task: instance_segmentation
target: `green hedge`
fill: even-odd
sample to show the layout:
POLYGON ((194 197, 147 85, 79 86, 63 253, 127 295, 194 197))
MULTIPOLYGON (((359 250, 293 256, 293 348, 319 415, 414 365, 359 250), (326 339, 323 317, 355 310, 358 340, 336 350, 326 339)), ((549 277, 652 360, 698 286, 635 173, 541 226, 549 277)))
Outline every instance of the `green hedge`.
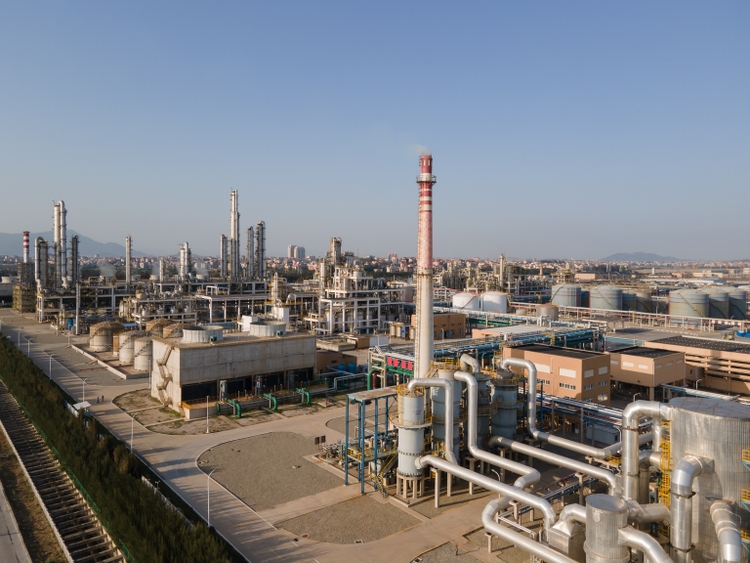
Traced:
POLYGON ((233 548, 206 526, 204 522, 172 492, 162 489, 194 525, 188 525, 183 514, 166 505, 160 495, 141 481, 142 474, 153 480, 153 473, 132 455, 124 443, 114 437, 94 419, 75 418, 65 407, 65 402, 72 402, 68 396, 8 340, 3 337, 0 341, 0 378, 58 454, 62 463, 77 479, 95 504, 110 534, 118 545, 124 542, 135 563, 155 562, 234 563, 245 561, 233 548))

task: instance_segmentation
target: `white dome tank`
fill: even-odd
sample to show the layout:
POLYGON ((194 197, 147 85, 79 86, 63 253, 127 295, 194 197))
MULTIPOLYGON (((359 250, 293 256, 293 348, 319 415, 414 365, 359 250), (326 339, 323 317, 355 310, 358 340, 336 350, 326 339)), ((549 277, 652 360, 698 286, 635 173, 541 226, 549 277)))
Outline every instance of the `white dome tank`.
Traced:
POLYGON ((452 298, 452 307, 454 308, 472 311, 476 311, 480 310, 480 301, 478 295, 469 293, 457 293, 452 298))
POLYGON ((566 307, 581 307, 581 287, 573 284, 561 284, 559 285, 553 285, 551 292, 551 302, 556 305, 566 307))
POLYGON ((491 291, 493 292, 486 292, 481 295, 481 310, 487 312, 498 312, 506 315, 508 308, 508 296, 506 293, 491 291))
POLYGON ((623 306, 623 293, 621 288, 614 286, 596 286, 591 288, 590 293, 590 309, 616 310, 622 310, 623 306))
POLYGON ((709 297, 706 293, 696 290, 685 289, 685 290, 672 291, 669 295, 669 315, 680 317, 707 317, 709 309, 709 297))

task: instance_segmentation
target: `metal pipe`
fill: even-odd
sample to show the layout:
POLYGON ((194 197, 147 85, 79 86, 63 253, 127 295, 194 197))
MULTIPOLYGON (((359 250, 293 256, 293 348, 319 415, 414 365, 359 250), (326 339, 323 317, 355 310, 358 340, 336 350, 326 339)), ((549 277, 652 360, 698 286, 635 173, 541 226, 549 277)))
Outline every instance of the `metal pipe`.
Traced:
POLYGON ((686 455, 677 464, 672 472, 671 481, 671 496, 670 501, 672 513, 672 524, 670 528, 670 542, 674 550, 673 554, 677 563, 689 563, 691 559, 692 539, 693 505, 692 500, 694 479, 703 473, 711 471, 709 463, 705 460, 693 455, 686 455))
POLYGON ((514 500, 532 507, 543 514, 545 529, 549 529, 556 521, 556 514, 549 501, 513 486, 505 484, 433 455, 428 455, 417 458, 416 465, 418 469, 428 465, 497 493, 502 496, 498 498, 500 509, 504 509, 514 500))
POLYGON ((669 420, 671 416, 671 407, 662 403, 649 401, 637 401, 630 404, 623 410, 621 431, 622 445, 622 455, 623 497, 628 500, 644 500, 639 498, 639 474, 640 470, 639 455, 640 439, 639 432, 640 428, 639 421, 641 417, 650 417, 656 420, 669 420))
MULTIPOLYGON (((467 386, 468 404, 468 421, 467 444, 469 452, 472 456, 483 461, 493 464, 522 476, 515 481, 515 486, 524 489, 540 481, 541 476, 538 470, 523 464, 480 450, 477 444, 478 406, 478 388, 475 377, 467 372, 458 371, 453 374, 456 380, 465 382, 467 386)), ((446 415, 446 443, 449 429, 446 415)), ((451 400, 446 394, 446 403, 451 400)), ((464 364, 464 355, 460 361, 464 364)), ((432 379, 427 379, 422 381, 432 381, 432 379)))
POLYGON ((419 158, 420 174, 417 178, 419 189, 418 234, 416 280, 417 286, 415 344, 415 359, 414 378, 423 378, 427 376, 433 359, 434 351, 434 339, 433 334, 434 328, 433 305, 433 269, 432 264, 433 260, 432 217, 432 190, 436 180, 432 173, 432 155, 423 153, 419 158))
POLYGON ((558 522, 563 522, 569 526, 575 522, 583 524, 586 524, 586 508, 579 504, 571 504, 563 507, 563 508, 558 517, 558 522))
POLYGON ((673 563, 672 559, 666 554, 657 540, 648 534, 630 527, 626 527, 618 529, 618 537, 620 544, 640 551, 646 556, 648 563, 673 563))
POLYGON ((527 431, 535 439, 585 455, 600 459, 605 459, 617 453, 621 447, 620 441, 605 448, 597 448, 569 440, 541 431, 537 428, 536 419, 537 373, 535 365, 531 361, 515 358, 507 358, 502 361, 501 366, 504 370, 511 366, 527 369, 528 374, 528 400, 527 431))
POLYGON ((419 379, 413 378, 408 385, 408 389, 411 391, 418 387, 439 387, 445 389, 445 400, 446 404, 445 413, 445 422, 444 455, 447 460, 454 464, 459 464, 455 456, 453 446, 453 422, 454 418, 453 407, 453 389, 452 382, 448 380, 439 378, 423 378, 419 379))
POLYGON ((653 504, 642 504, 632 501, 628 501, 628 521, 632 523, 638 523, 663 522, 668 525, 671 521, 671 515, 670 508, 666 505, 657 503, 653 504))
POLYGON ((723 501, 716 501, 711 506, 710 511, 718 539, 719 543, 719 563, 741 563, 743 559, 743 547, 740 533, 735 516, 728 504, 723 501))
POLYGON ((521 548, 538 558, 548 563, 577 563, 573 559, 545 545, 535 541, 530 538, 503 526, 495 521, 495 515, 504 508, 500 499, 494 499, 487 504, 482 513, 482 523, 485 530, 502 539, 507 541, 511 544, 521 548))

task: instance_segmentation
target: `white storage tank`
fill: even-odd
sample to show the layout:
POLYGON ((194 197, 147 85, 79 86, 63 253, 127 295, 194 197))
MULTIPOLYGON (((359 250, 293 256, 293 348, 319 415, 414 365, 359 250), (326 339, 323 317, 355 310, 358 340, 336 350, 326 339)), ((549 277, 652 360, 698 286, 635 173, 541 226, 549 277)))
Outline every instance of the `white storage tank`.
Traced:
POLYGON ((287 323, 280 321, 264 320, 248 325, 248 334, 252 336, 263 337, 281 336, 286 334, 287 323))
POLYGON ((118 358, 121 365, 130 365, 134 363, 135 339, 141 337, 145 336, 145 332, 141 331, 129 331, 121 334, 120 333, 119 344, 118 358))
POLYGON ((90 329, 89 346, 92 351, 97 352, 103 352, 112 350, 113 344, 113 336, 114 332, 121 329, 121 325, 117 323, 105 322, 92 325, 90 329))
POLYGON ((557 305, 551 304, 544 304, 536 306, 536 314, 537 318, 546 318, 552 321, 558 320, 559 316, 559 309, 557 305))
POLYGON ((148 372, 151 364, 152 354, 152 339, 148 336, 134 338, 134 350, 133 365, 134 371, 144 373, 148 372))
POLYGON ((219 341, 223 339, 223 327, 211 325, 205 326, 190 326, 183 327, 182 334, 182 341, 188 343, 203 343, 219 341))
POLYGON ((560 284, 552 286, 551 295, 551 302, 556 305, 566 307, 581 307, 581 287, 573 284, 560 284))
POLYGON ((669 295, 669 315, 679 317, 707 317, 709 308, 709 297, 706 293, 696 290, 685 289, 685 290, 672 291, 669 295))
POLYGON ((708 296, 708 317, 712 318, 725 319, 729 319, 729 294, 725 288, 717 287, 710 287, 703 290, 708 296))
POLYGON ((481 295, 481 310, 487 312, 498 312, 506 315, 508 308, 508 296, 506 293, 491 291, 493 292, 486 292, 481 295))
POLYGON ((452 307, 454 308, 472 311, 476 311, 480 310, 480 301, 478 295, 466 292, 455 294, 452 298, 452 307))
POLYGON ((590 289, 590 309, 613 310, 623 310, 623 300, 622 289, 617 286, 595 286, 590 289))
POLYGON ((747 304, 748 294, 745 289, 735 288, 728 291, 729 301, 729 319, 744 320, 747 318, 747 304))
POLYGON ((398 419, 393 422, 399 428, 398 437, 398 465, 397 470, 398 474, 408 477, 421 477, 425 470, 416 467, 416 460, 424 454, 425 413, 425 396, 424 389, 416 389, 410 392, 406 385, 398 386, 398 419))

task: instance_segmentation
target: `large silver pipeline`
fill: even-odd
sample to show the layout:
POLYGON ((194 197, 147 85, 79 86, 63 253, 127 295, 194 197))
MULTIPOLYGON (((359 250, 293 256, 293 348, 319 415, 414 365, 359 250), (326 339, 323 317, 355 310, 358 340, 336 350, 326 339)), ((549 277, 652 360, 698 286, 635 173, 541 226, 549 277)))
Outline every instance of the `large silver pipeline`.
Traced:
POLYGON ((741 563, 743 558, 743 549, 740 532, 734 515, 727 503, 723 501, 716 501, 711 506, 710 511, 719 542, 719 563, 741 563))
POLYGON ((454 421, 453 404, 453 389, 452 382, 441 378, 413 378, 408 385, 408 389, 412 391, 417 387, 439 387, 445 389, 445 399, 446 403, 445 414, 445 427, 444 450, 446 459, 454 464, 458 464, 454 453, 453 440, 453 425, 454 421))
POLYGON ((541 543, 535 541, 528 537, 503 526, 495 521, 495 515, 501 510, 505 508, 501 499, 494 499, 487 504, 483 511, 482 516, 482 523, 486 531, 523 549, 538 558, 548 563, 577 563, 573 559, 541 543))
POLYGON ((428 455, 417 458, 416 465, 418 469, 428 465, 497 493, 503 497, 499 499, 499 506, 504 510, 514 500, 538 510, 543 514, 545 529, 549 529, 556 521, 556 514, 550 503, 546 500, 523 490, 515 486, 505 484, 494 479, 477 473, 468 469, 433 455, 428 455))
POLYGON ((623 410, 621 431, 622 447, 623 497, 628 500, 646 500, 638 498, 640 465, 639 458, 640 436, 639 432, 640 428, 639 421, 641 417, 650 417, 656 420, 669 420, 671 416, 671 407, 662 403, 649 401, 637 401, 630 404, 623 410))
POLYGON ((648 534, 630 527, 626 527, 618 529, 618 535, 620 544, 640 551, 646 556, 648 563, 673 563, 672 559, 666 554, 657 540, 648 534))
MULTIPOLYGON (((541 476, 538 470, 523 464, 481 450, 477 444, 478 388, 475 376, 466 372, 458 371, 454 373, 454 379, 466 383, 468 399, 468 421, 467 444, 470 454, 474 457, 522 476, 516 480, 515 485, 522 489, 526 489, 532 484, 539 482, 541 476)), ((446 437, 450 429, 446 421, 446 437)), ((460 362, 464 363, 463 356, 460 362)), ((446 402, 450 399, 446 398, 446 402)))
POLYGON ((537 371, 535 365, 531 361, 515 358, 507 358, 500 363, 503 369, 513 366, 526 369, 528 373, 528 398, 527 431, 535 439, 585 455, 600 459, 605 459, 617 453, 621 447, 620 441, 605 448, 597 448, 559 437, 539 430, 536 424, 537 371))
POLYGON ((643 504, 633 501, 627 501, 629 510, 628 519, 629 522, 638 524, 642 523, 659 522, 663 522, 668 525, 671 520, 671 513, 669 507, 663 504, 658 503, 650 504, 643 504))
POLYGON ((577 504, 571 504, 564 506, 558 517, 558 522, 563 522, 569 526, 574 522, 585 524, 586 522, 586 509, 583 505, 577 504))
POLYGON ((712 470, 710 463, 706 460, 692 455, 686 455, 677 464, 672 472, 671 481, 671 499, 672 523, 670 529, 670 542, 673 548, 673 555, 677 563, 689 563, 691 559, 692 540, 693 494, 693 481, 701 474, 712 470))

